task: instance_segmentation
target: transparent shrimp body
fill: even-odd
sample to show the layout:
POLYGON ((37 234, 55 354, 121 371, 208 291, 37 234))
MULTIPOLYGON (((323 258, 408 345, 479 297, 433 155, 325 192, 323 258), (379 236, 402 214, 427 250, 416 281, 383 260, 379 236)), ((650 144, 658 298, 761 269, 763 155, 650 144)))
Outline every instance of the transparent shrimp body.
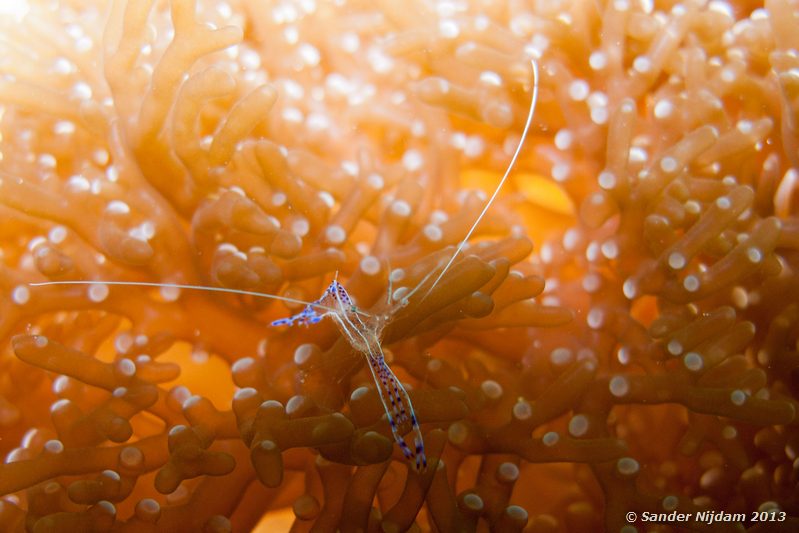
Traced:
POLYGON ((272 326, 292 326, 296 324, 312 325, 327 317, 332 319, 354 349, 365 356, 388 420, 394 439, 406 458, 414 463, 416 471, 423 471, 427 465, 422 434, 408 393, 387 364, 383 353, 380 339, 383 323, 382 319, 359 311, 345 289, 338 281, 334 280, 318 300, 308 305, 298 314, 271 322, 272 326), (413 447, 409 446, 404 437, 408 431, 413 431, 413 447))

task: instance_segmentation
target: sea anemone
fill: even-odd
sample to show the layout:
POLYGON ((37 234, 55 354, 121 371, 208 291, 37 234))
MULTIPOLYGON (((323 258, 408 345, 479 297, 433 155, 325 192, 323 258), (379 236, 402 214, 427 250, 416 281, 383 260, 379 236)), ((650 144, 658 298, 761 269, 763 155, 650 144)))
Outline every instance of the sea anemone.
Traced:
POLYGON ((19 16, 0 19, 0 450, 0 531, 484 531, 795 531, 799 526, 799 31, 799 5, 794 1, 743 2, 378 0, 374 2, 301 0, 27 0, 19 16), (381 322, 375 330, 387 362, 408 391, 424 438, 428 469, 417 469, 397 447, 363 352, 327 320, 308 326, 269 326, 319 297, 334 278, 353 296, 354 310, 381 322), (521 138, 534 88, 533 66, 541 67, 533 130, 521 138), (500 190, 497 186, 522 141, 521 158, 500 190), (205 286, 239 293, 178 289, 176 285, 205 286))

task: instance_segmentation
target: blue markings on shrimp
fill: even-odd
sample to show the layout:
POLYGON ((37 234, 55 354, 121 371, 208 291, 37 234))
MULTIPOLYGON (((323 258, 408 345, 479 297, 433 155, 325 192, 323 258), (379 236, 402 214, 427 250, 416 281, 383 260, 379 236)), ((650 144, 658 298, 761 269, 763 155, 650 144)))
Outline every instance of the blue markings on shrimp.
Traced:
POLYGON ((308 305, 303 310, 303 311, 290 317, 283 318, 275 320, 270 323, 271 326, 292 326, 296 324, 299 324, 308 326, 320 322, 324 316, 319 314, 313 305, 308 305))
POLYGON ((422 434, 409 397, 407 392, 386 363, 381 352, 380 354, 368 356, 371 370, 375 381, 378 386, 378 392, 389 422, 394 439, 407 459, 415 461, 415 467, 417 471, 424 471, 427 466, 422 434), (412 450, 405 441, 403 435, 409 428, 414 434, 414 447, 412 450))
POLYGON ((395 441, 407 460, 414 462, 415 470, 422 473, 427 466, 422 433, 408 393, 385 361, 381 346, 377 327, 362 318, 371 316, 357 309, 346 290, 338 281, 334 280, 319 299, 305 307, 303 311, 290 317, 272 321, 271 326, 292 326, 296 324, 310 325, 318 322, 327 316, 333 320, 348 340, 352 348, 365 356, 395 441), (414 433, 414 445, 412 449, 402 436, 410 431, 414 433))
POLYGON ((304 325, 308 326, 320 322, 324 317, 328 313, 336 311, 336 307, 329 305, 339 300, 349 307, 352 307, 352 301, 344 288, 335 279, 328 287, 320 298, 306 306, 301 312, 286 318, 279 319, 270 323, 271 326, 292 326, 296 324, 304 325), (343 291, 344 299, 341 295, 343 291))

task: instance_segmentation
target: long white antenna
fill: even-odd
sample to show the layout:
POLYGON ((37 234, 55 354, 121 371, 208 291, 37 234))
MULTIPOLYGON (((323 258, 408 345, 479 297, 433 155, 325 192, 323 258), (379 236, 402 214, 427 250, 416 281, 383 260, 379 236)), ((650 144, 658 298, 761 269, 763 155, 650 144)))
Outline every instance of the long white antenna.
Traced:
MULTIPOLYGON (((316 303, 301 300, 288 297, 250 291, 219 287, 192 285, 169 283, 145 282, 97 281, 87 281, 83 280, 79 281, 69 280, 71 281, 54 281, 33 283, 29 283, 30 286, 80 285, 97 285, 102 284, 116 286, 132 286, 162 288, 173 288, 191 290, 196 290, 244 295, 270 299, 303 305, 308 305, 330 311, 336 311, 333 308, 316 303)), ((367 313, 358 309, 356 312, 367 316, 372 316, 367 313)))
MULTIPOLYGON (((533 83, 530 107, 524 128, 518 145, 502 178, 476 220, 434 282, 422 298, 423 301, 440 281, 452 265, 497 197, 514 167, 530 129, 537 101, 539 80, 538 67, 536 61, 532 58, 533 83)), ((30 286, 83 285, 89 285, 102 284, 116 286, 132 286, 162 288, 171 288, 245 295, 276 300, 303 305, 309 305, 330 311, 337 310, 320 304, 287 297, 250 291, 217 287, 169 283, 145 282, 95 281, 72 280, 70 281, 56 281, 29 283, 30 286)), ((367 316, 371 315, 357 308, 355 312, 367 316)))
POLYGON ((468 241, 486 213, 493 203, 504 185, 515 165, 530 129, 536 106, 538 94, 539 77, 537 64, 535 59, 531 59, 531 63, 533 72, 533 83, 531 101, 528 115, 519 143, 503 176, 496 188, 467 234, 459 244, 455 251, 434 282, 426 292, 422 298, 423 301, 440 281, 449 269, 468 241))

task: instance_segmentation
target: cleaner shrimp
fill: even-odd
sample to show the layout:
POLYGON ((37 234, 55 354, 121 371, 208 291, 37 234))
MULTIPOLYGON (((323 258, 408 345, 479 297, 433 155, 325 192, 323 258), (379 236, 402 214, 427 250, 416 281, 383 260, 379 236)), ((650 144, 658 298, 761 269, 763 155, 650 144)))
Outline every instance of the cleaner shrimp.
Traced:
POLYGON ((277 300, 289 303, 305 305, 302 311, 289 317, 274 320, 270 325, 275 327, 300 325, 311 326, 328 317, 332 320, 354 350, 364 355, 377 390, 394 439, 406 459, 412 461, 417 472, 423 472, 427 466, 423 437, 419 422, 407 391, 386 362, 381 342, 383 329, 398 310, 408 305, 409 299, 422 288, 426 286, 433 275, 438 274, 421 297, 420 302, 428 297, 457 259, 503 187, 514 167, 522 149, 532 123, 538 95, 539 76, 537 62, 533 59, 531 63, 533 72, 530 105, 522 135, 502 178, 465 236, 459 243, 443 267, 431 271, 412 289, 401 296, 398 301, 392 302, 391 276, 389 272, 388 303, 389 307, 386 313, 372 314, 358 308, 336 276, 320 298, 312 302, 277 295, 219 287, 149 282, 95 281, 53 281, 28 284, 32 286, 70 285, 89 285, 99 283, 107 285, 167 288, 207 291, 243 295, 277 300), (409 431, 413 432, 413 447, 409 446, 404 437, 409 431))

